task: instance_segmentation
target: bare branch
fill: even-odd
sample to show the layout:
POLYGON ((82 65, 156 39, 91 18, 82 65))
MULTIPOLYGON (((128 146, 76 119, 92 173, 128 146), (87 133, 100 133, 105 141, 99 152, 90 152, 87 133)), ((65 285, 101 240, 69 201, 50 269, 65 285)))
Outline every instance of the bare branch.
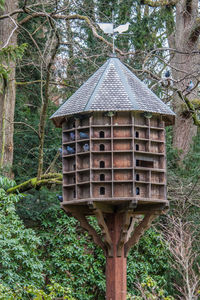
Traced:
POLYGON ((21 13, 25 12, 21 9, 17 9, 19 10, 16 10, 10 13, 6 14, 0 16, 0 20, 8 18, 10 18, 10 17, 20 13, 21 13))
MULTIPOLYGON (((28 82, 23 81, 25 82, 21 81, 23 82, 16 81, 15 84, 20 86, 23 85, 28 85, 38 83, 44 83, 47 81, 43 80, 36 80, 32 81, 26 81, 28 82)), ((62 81, 58 82, 60 81, 57 82, 55 81, 50 81, 49 84, 59 86, 63 86, 75 89, 77 88, 77 86, 73 86, 65 83, 62 81)))
POLYGON ((200 283, 200 279, 198 275, 198 271, 199 267, 197 260, 199 253, 195 249, 194 245, 195 241, 195 230, 191 223, 184 221, 180 218, 168 215, 166 225, 160 224, 162 231, 163 240, 166 242, 173 257, 172 265, 181 276, 182 280, 182 284, 175 284, 176 289, 181 293, 184 298, 189 300, 196 299, 198 292, 198 288, 200 283))
POLYGON ((45 127, 47 112, 48 105, 49 101, 49 89, 50 79, 51 73, 50 73, 52 65, 53 65, 55 57, 57 53, 60 43, 60 39, 58 34, 54 26, 54 25, 50 18, 49 20, 50 24, 55 33, 56 40, 56 44, 51 54, 50 60, 47 66, 47 70, 46 81, 44 92, 44 101, 41 108, 40 118, 39 129, 39 133, 41 138, 39 148, 38 170, 38 172, 37 176, 38 180, 41 178, 43 170, 43 155, 44 155, 43 151, 44 143, 45 127))
POLYGON ((45 63, 45 62, 40 49, 37 43, 33 37, 31 33, 30 35, 30 32, 20 24, 19 26, 26 32, 27 32, 32 41, 36 47, 41 58, 44 63, 45 63))
MULTIPOLYGON (((34 131, 37 135, 40 140, 40 136, 37 130, 35 130, 35 128, 28 124, 24 122, 13 122, 13 124, 22 125, 23 125, 29 128, 34 131)), ((7 121, 9 121, 8 119, 7 121)))
POLYGON ((2 48, 0 50, 8 46, 9 43, 15 31, 17 30, 18 26, 14 19, 10 16, 9 15, 9 19, 13 22, 15 26, 12 30, 6 42, 2 48))

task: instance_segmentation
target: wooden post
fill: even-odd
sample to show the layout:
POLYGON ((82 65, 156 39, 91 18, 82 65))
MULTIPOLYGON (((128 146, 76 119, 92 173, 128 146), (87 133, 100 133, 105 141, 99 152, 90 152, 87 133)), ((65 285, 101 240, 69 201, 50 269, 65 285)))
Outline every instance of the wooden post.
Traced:
MULTIPOLYGON (((108 205, 90 202, 87 206, 79 205, 79 211, 75 205, 62 205, 62 207, 66 212, 74 216, 80 223, 81 227, 88 231, 97 245, 101 247, 106 255, 106 300, 126 300, 127 288, 127 282, 126 278, 127 274, 126 265, 126 258, 131 247, 136 244, 144 233, 150 226, 155 217, 160 214, 164 209, 166 205, 157 205, 152 212, 150 207, 145 215, 144 211, 140 211, 144 216, 142 220, 137 224, 135 224, 136 217, 135 219, 130 204, 128 205, 126 211, 122 210, 114 212, 114 208, 108 205), (98 224, 102 231, 102 235, 101 237, 89 223, 86 217, 92 211, 97 218, 98 224)), ((134 212, 138 212, 137 207, 134 212)))
POLYGON ((119 214, 115 213, 117 214, 109 214, 109 217, 107 219, 107 224, 113 244, 113 256, 111 257, 107 256, 106 259, 106 300, 126 300, 126 289, 127 291, 126 282, 126 258, 124 255, 124 247, 123 247, 120 258, 117 255, 117 246, 120 235, 121 228, 123 221, 123 214, 119 214))

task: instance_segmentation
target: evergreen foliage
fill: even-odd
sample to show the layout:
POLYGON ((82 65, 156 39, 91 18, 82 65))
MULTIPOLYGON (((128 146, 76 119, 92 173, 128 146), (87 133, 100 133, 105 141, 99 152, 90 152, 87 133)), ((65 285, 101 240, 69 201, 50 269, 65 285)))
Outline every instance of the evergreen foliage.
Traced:
POLYGON ((40 240, 32 229, 26 229, 22 221, 16 213, 15 205, 24 195, 8 195, 5 190, 5 186, 7 188, 13 186, 14 182, 0 176, 0 254, 0 263, 1 267, 0 272, 0 282, 4 285, 12 288, 17 286, 21 287, 30 284, 41 285, 43 282, 42 269, 43 265, 38 256, 38 247, 41 241, 40 240))
MULTIPOLYGON (((11 61, 15 61, 22 58, 23 54, 27 47, 27 43, 24 43, 19 46, 13 46, 11 45, 0 49, 0 87, 2 84, 7 85, 7 81, 9 77, 9 71, 10 73, 9 64, 11 61)), ((3 89, 0 91, 2 94, 3 89)), ((1 2, 0 4, 0 9, 1 7, 1 2)))
MULTIPOLYGON (((96 299, 103 300, 105 297, 105 259, 102 250, 95 246, 88 234, 82 230, 77 221, 60 210, 59 202, 56 199, 56 195, 59 191, 48 190, 44 188, 22 199, 17 211, 28 226, 33 228, 42 241, 39 251, 39 255, 44 263, 43 268, 43 272, 46 284, 52 279, 64 286, 70 287, 75 298, 83 300, 90 299, 96 299)), ((166 246, 162 241, 158 233, 151 228, 141 240, 137 247, 131 250, 128 258, 127 269, 127 274, 128 288, 131 295, 137 293, 135 282, 141 282, 148 276, 152 277, 160 289, 164 286, 168 293, 173 292, 170 282, 173 277, 166 253, 166 246)), ((98 229, 94 220, 91 220, 93 225, 98 229)))

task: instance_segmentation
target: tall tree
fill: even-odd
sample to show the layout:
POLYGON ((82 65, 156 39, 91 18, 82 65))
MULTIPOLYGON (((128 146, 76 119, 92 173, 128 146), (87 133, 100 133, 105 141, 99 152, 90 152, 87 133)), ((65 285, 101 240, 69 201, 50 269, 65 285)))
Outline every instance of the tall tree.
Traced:
MULTIPOLYGON (((176 24, 174 33, 169 38, 169 43, 170 47, 176 49, 177 53, 173 57, 171 63, 173 75, 177 82, 177 88, 182 91, 185 96, 186 94, 190 101, 198 97, 198 88, 197 88, 200 77, 199 67, 200 63, 199 45, 200 25, 200 21, 198 7, 198 0, 181 0, 176 5, 176 24), (187 87, 192 79, 194 87, 190 92, 187 87)), ((184 157, 186 153, 188 153, 193 138, 197 131, 197 127, 193 123, 192 115, 183 113, 182 104, 182 100, 179 95, 176 95, 173 103, 174 109, 177 114, 176 122, 174 128, 173 145, 182 151, 181 157, 184 157)))
POLYGON ((154 8, 157 7, 164 8, 166 12, 170 12, 173 17, 174 15, 174 22, 166 22, 168 38, 168 43, 171 49, 169 50, 171 55, 170 59, 168 63, 171 69, 173 77, 174 86, 179 92, 175 93, 173 99, 173 108, 177 115, 176 121, 173 132, 173 146, 181 150, 180 157, 183 158, 188 152, 192 142, 192 138, 196 135, 197 129, 193 122, 190 104, 194 99, 199 99, 198 92, 198 86, 200 79, 199 65, 200 63, 199 44, 200 26, 200 13, 198 0, 171 0, 165 1, 143 0, 142 3, 154 8), (184 106, 184 98, 190 102, 185 101, 189 109, 184 106), (192 88, 188 87, 192 80, 192 88))
MULTIPOLYGON (((9 69, 9 75, 8 80, 3 80, 1 84, 0 103, 0 157, 0 168, 11 166, 13 161, 13 132, 14 128, 13 123, 14 118, 15 102, 15 61, 11 60, 5 63, 9 69)), ((0 20, 0 33, 1 49, 10 46, 16 46, 17 42, 17 34, 16 32, 17 26, 15 22, 15 17, 10 16, 7 18, 0 20)), ((4 5, 3 12, 1 9, 0 15, 16 10, 18 5, 18 0, 7 0, 4 5)))

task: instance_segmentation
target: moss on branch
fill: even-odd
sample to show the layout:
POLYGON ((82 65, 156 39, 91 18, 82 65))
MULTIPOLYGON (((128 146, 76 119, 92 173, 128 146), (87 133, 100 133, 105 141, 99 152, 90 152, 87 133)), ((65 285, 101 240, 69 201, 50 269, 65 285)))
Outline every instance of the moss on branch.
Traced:
POLYGON ((200 127, 200 119, 198 117, 197 112, 195 108, 197 103, 199 104, 199 100, 197 99, 194 100, 194 102, 190 101, 185 95, 184 97, 180 91, 178 91, 178 94, 180 98, 184 101, 188 109, 192 116, 194 124, 195 125, 199 127, 200 127))
POLYGON ((141 4, 143 4, 147 5, 151 7, 156 7, 169 6, 173 6, 177 4, 179 0, 141 0, 141 4))
POLYGON ((37 179, 37 177, 33 178, 30 179, 20 184, 8 189, 7 192, 8 193, 25 192, 34 188, 37 189, 41 188, 43 186, 50 186, 54 184, 61 185, 62 183, 62 174, 58 173, 50 173, 42 175, 40 180, 37 179))

